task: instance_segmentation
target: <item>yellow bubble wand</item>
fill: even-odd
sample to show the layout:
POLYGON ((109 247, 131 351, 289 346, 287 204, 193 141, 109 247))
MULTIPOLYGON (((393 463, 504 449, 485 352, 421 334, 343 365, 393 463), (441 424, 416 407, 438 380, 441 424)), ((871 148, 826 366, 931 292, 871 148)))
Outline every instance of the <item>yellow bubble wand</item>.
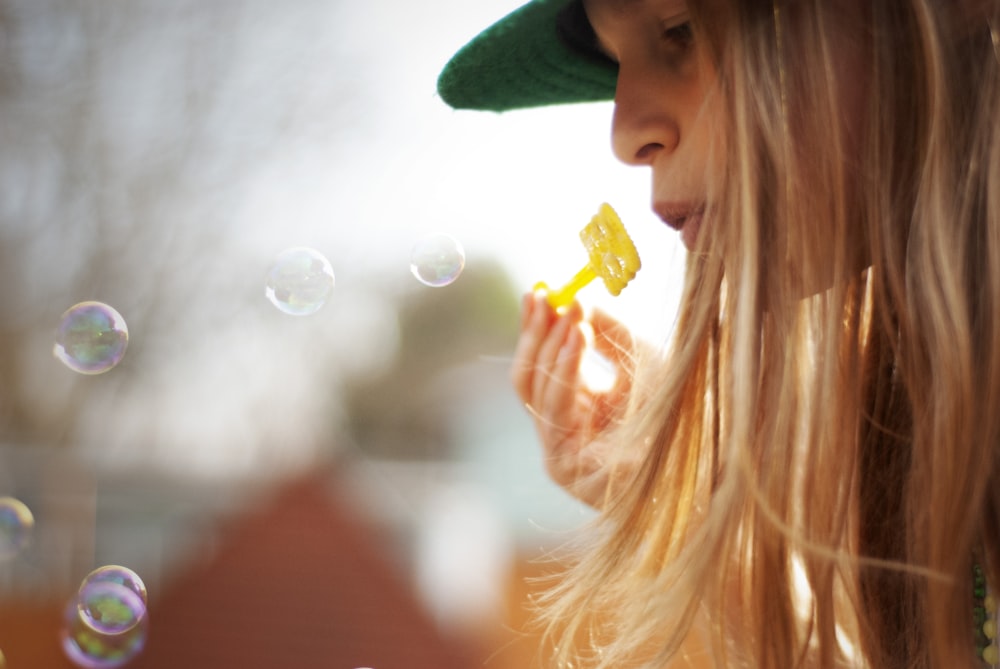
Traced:
POLYGON ((536 283, 534 291, 546 291, 549 304, 556 310, 570 305, 578 291, 598 277, 602 279, 610 295, 617 296, 634 277, 641 265, 637 250, 615 210, 608 203, 602 203, 598 212, 580 232, 580 237, 589 257, 589 263, 558 291, 551 291, 544 282, 536 283))

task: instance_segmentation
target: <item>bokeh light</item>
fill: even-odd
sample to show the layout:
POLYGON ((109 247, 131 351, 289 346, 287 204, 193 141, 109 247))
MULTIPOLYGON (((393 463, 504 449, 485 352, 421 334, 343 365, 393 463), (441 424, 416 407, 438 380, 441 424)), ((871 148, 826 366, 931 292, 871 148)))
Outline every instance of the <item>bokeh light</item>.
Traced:
POLYGON ((314 249, 306 247, 294 247, 282 251, 277 257, 267 273, 266 296, 280 311, 292 315, 311 315, 318 311, 325 303, 332 292, 335 282, 334 272, 330 263, 323 255, 314 249))
POLYGON ((93 375, 107 372, 121 362, 127 348, 129 335, 126 323, 121 314, 109 305, 95 301, 84 301, 73 306, 63 313, 56 332, 53 354, 70 369, 81 374, 93 375))
POLYGON ((464 269, 466 257, 463 247, 455 238, 445 234, 436 234, 423 239, 416 244, 411 254, 411 273, 423 284, 433 287, 441 287, 453 283, 459 276, 464 269))
POLYGON ((0 560, 9 559, 21 552, 30 542, 34 527, 34 517, 29 508, 21 501, 12 497, 0 497, 0 560))

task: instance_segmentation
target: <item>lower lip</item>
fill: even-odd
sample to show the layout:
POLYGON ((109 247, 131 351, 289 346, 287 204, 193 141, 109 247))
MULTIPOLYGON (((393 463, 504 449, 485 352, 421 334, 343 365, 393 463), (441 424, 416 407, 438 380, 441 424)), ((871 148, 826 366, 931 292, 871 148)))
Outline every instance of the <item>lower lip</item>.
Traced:
POLYGON ((694 249, 702 222, 703 214, 699 212, 688 217, 681 231, 681 238, 684 245, 689 251, 694 249))

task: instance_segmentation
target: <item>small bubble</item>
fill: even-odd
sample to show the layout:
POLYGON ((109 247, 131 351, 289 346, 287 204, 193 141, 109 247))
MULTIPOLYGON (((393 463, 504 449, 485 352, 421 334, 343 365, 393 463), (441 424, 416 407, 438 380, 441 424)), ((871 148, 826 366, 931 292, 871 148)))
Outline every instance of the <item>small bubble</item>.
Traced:
POLYGON ((30 541, 34 527, 34 517, 29 508, 21 501, 12 497, 0 497, 0 560, 14 558, 30 541))
POLYGON ((421 240, 413 249, 411 256, 411 272, 421 283, 433 287, 442 287, 451 284, 459 277, 465 266, 465 254, 462 245, 453 237, 443 234, 436 234, 421 240))
POLYGON ((112 306, 96 301, 87 301, 76 304, 63 313, 56 334, 53 354, 70 369, 81 374, 94 375, 109 371, 123 359, 128 343, 128 329, 122 316, 112 306))
POLYGON ((267 275, 265 295, 281 312, 292 315, 311 315, 321 308, 332 292, 335 281, 333 269, 328 260, 316 250, 304 247, 293 247, 281 252, 270 267, 267 275))

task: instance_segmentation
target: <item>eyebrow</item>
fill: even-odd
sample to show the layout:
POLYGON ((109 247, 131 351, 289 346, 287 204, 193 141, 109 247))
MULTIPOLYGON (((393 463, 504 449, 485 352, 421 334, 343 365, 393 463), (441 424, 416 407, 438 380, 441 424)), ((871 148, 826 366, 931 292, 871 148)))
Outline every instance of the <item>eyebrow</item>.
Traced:
POLYGON ((609 52, 601 41, 585 11, 582 0, 574 0, 568 4, 557 14, 556 21, 557 32, 564 43, 579 54, 612 65, 616 64, 609 52))
POLYGON ((611 0, 610 3, 613 9, 617 12, 621 12, 627 10, 635 5, 640 4, 645 0, 611 0))
MULTIPOLYGON (((648 0, 596 0, 597 3, 601 4, 603 9, 617 18, 638 7, 645 4, 648 0)), ((590 24, 595 36, 595 48, 602 54, 610 60, 615 61, 611 51, 601 38, 600 34, 593 27, 593 23, 588 17, 588 23, 590 24)), ((582 10, 584 6, 583 0, 578 0, 582 10)))

